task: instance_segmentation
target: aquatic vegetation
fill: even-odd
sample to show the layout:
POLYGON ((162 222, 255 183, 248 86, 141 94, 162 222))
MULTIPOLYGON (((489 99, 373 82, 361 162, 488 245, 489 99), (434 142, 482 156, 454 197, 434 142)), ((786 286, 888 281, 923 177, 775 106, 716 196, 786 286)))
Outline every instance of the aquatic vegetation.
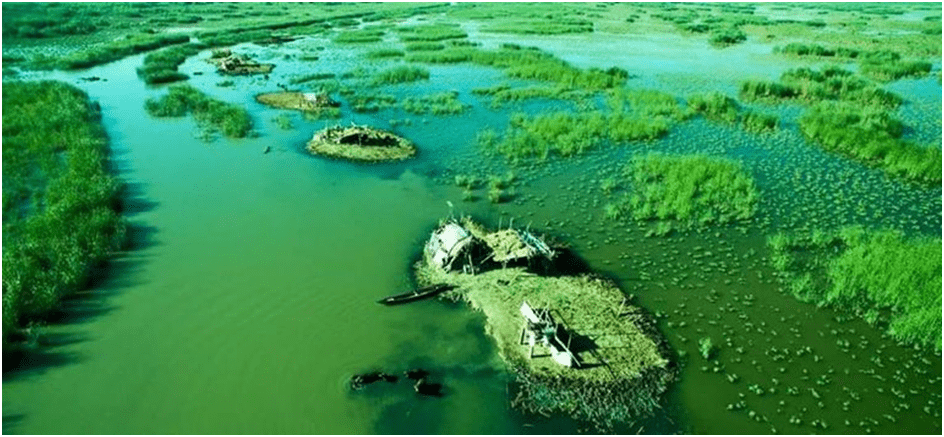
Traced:
POLYGON ((756 133, 775 130, 778 125, 778 116, 771 114, 767 114, 754 111, 746 111, 742 117, 742 126, 747 131, 756 133))
POLYGON ((348 103, 355 112, 363 113, 376 112, 380 110, 394 107, 397 102, 396 97, 392 95, 373 92, 368 92, 360 92, 346 96, 348 103))
POLYGON ((527 35, 554 35, 567 34, 590 33, 594 32, 594 26, 592 21, 578 18, 573 18, 561 17, 559 18, 553 18, 534 20, 508 20, 483 26, 482 31, 486 32, 512 34, 527 35))
POLYGON ((290 117, 286 114, 281 114, 273 118, 272 121, 281 129, 286 130, 290 130, 294 127, 290 117))
POLYGON ((912 181, 924 183, 941 183, 941 149, 933 146, 921 146, 900 138, 903 132, 903 124, 886 111, 839 103, 824 102, 810 109, 800 120, 800 130, 804 135, 828 151, 841 153, 882 169, 892 175, 912 181))
POLYGON ((363 29, 342 31, 334 38, 334 42, 338 43, 347 44, 372 43, 381 41, 386 32, 384 30, 375 28, 367 28, 363 29))
POLYGON ((149 54, 144 58, 143 65, 137 69, 138 76, 148 84, 154 84, 174 82, 188 79, 188 76, 178 71, 178 67, 189 57, 193 56, 200 52, 204 47, 202 44, 194 43, 186 43, 157 51, 149 54))
POLYGON ((333 73, 314 73, 306 75, 294 77, 289 80, 289 84, 296 85, 300 84, 314 81, 318 81, 335 78, 337 76, 333 73))
POLYGON ((629 201, 629 209, 636 220, 676 221, 685 226, 724 223, 749 219, 754 213, 759 196, 753 180, 738 162, 721 158, 713 158, 702 155, 689 155, 675 156, 654 153, 634 158, 628 170, 634 186, 629 201))
POLYGON ((866 55, 861 58, 859 63, 860 67, 860 72, 864 75, 873 79, 884 81, 890 81, 908 77, 919 77, 927 75, 931 71, 932 65, 929 61, 918 60, 906 61, 901 59, 899 53, 883 51, 884 52, 873 52, 866 55))
POLYGON ((899 231, 867 231, 860 227, 847 227, 831 233, 821 232, 823 236, 815 240, 810 234, 779 235, 772 238, 770 246, 773 252, 789 258, 790 262, 776 268, 784 273, 796 297, 801 300, 852 312, 870 323, 887 322, 889 335, 901 341, 941 351, 941 239, 923 238, 906 239, 899 231), (801 282, 803 286, 792 286, 801 282))
POLYGON ((691 109, 702 114, 707 118, 732 123, 737 120, 739 107, 735 100, 718 92, 714 92, 707 94, 693 95, 688 98, 688 104, 691 109))
POLYGON ((365 57, 369 59, 383 59, 403 57, 405 55, 404 51, 397 49, 374 49, 376 50, 371 50, 365 53, 365 57))
POLYGON ((190 37, 186 35, 159 35, 139 34, 137 35, 130 35, 106 44, 94 46, 87 49, 69 54, 60 58, 38 63, 40 68, 47 67, 71 70, 82 69, 115 61, 130 55, 144 52, 171 45, 189 42, 190 37))
POLYGON ((821 101, 843 101, 862 105, 883 107, 891 109, 901 104, 902 100, 899 96, 878 87, 873 83, 849 71, 836 67, 828 67, 819 71, 806 68, 799 68, 783 73, 779 82, 757 81, 746 81, 741 84, 740 95, 743 100, 786 100, 795 99, 805 103, 815 103, 821 101))
POLYGON ((472 93, 477 95, 488 96, 492 98, 492 106, 495 107, 507 102, 516 102, 529 99, 554 99, 573 100, 578 101, 586 98, 586 94, 574 91, 566 87, 562 86, 551 87, 545 86, 540 86, 513 88, 507 84, 500 84, 487 88, 481 88, 473 89, 472 93))
POLYGON ((710 39, 711 44, 717 47, 725 47, 746 41, 746 34, 741 30, 735 27, 729 27, 722 29, 718 29, 712 32, 710 39))
POLYGON ((709 360, 715 355, 716 351, 716 347, 713 343, 710 337, 703 337, 698 341, 699 352, 705 360, 709 360))
POLYGON ((458 100, 458 92, 453 91, 439 93, 418 97, 409 97, 405 99, 402 104, 405 111, 421 115, 431 113, 435 115, 452 115, 462 113, 468 106, 458 100))
MULTIPOLYGON (((459 39, 466 38, 467 34, 456 25, 440 24, 431 24, 429 25, 405 26, 397 27, 396 31, 399 35, 401 41, 408 42, 421 42, 440 41, 452 39, 459 39)), ((407 51, 411 50, 408 44, 407 51)), ((429 49, 419 49, 423 51, 429 49)))
POLYGON ((614 67, 604 70, 593 68, 583 70, 572 66, 568 63, 536 48, 521 48, 517 46, 506 45, 498 50, 485 50, 472 47, 453 47, 437 51, 414 52, 407 55, 406 60, 411 62, 432 63, 458 63, 469 62, 474 64, 500 68, 507 76, 523 79, 530 79, 559 84, 574 89, 599 90, 609 89, 622 85, 630 75, 627 71, 614 67))
POLYGON ((390 84, 396 84, 412 82, 429 79, 429 71, 420 67, 409 65, 402 65, 384 70, 378 73, 374 76, 373 83, 377 85, 390 84))
POLYGON ((124 242, 125 224, 119 214, 121 183, 107 171, 108 148, 98 109, 83 92, 62 82, 29 82, 7 81, 3 88, 3 273, 3 332, 4 350, 22 326, 53 310, 64 295, 77 291, 85 285, 93 268, 98 266, 124 242))
POLYGON ((192 112, 195 119, 205 127, 208 131, 219 130, 227 137, 240 138, 247 136, 252 127, 252 120, 245 108, 211 98, 197 89, 189 85, 175 85, 168 89, 169 93, 157 99, 151 98, 145 102, 145 108, 149 114, 155 117, 180 117, 192 112))
POLYGON ((432 51, 443 50, 447 47, 443 44, 438 42, 413 42, 415 43, 410 43, 405 46, 405 50, 408 52, 425 51, 432 51))
POLYGON ((855 59, 861 55, 863 51, 858 49, 845 47, 827 47, 817 44, 808 44, 796 42, 786 44, 782 47, 775 47, 773 52, 799 56, 807 56, 855 59))

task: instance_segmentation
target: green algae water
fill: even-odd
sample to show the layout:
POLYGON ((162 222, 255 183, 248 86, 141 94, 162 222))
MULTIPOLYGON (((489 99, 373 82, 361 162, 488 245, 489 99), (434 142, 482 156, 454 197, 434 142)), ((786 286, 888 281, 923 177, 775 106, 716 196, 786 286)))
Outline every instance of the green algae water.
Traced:
MULTIPOLYGON (((624 433, 940 433, 941 355, 900 346, 876 328, 833 311, 804 304, 783 293, 766 258, 765 236, 778 230, 850 224, 893 227, 918 236, 940 233, 941 190, 893 182, 880 172, 809 146, 795 130, 797 107, 769 107, 785 120, 782 131, 760 136, 698 119, 678 125, 663 139, 515 169, 474 147, 477 132, 487 127, 503 130, 514 110, 538 111, 560 103, 536 102, 494 110, 470 91, 505 80, 497 70, 467 66, 430 66, 430 81, 384 87, 383 92, 402 97, 454 90, 471 108, 459 116, 416 116, 395 108, 359 115, 344 108, 340 120, 315 121, 257 104, 252 97, 300 74, 387 66, 362 60, 362 46, 338 46, 316 37, 278 46, 236 48, 277 66, 271 78, 237 77, 233 87, 216 87, 223 79, 198 55, 181 66, 193 85, 212 96, 250 109, 258 137, 204 141, 192 119, 153 119, 144 112, 143 100, 166 93, 163 87, 147 87, 133 74, 141 55, 76 74, 54 73, 43 76, 78 84, 100 103, 118 175, 130 185, 129 212, 133 248, 119 256, 93 290, 67 302, 65 319, 43 330, 47 346, 4 375, 4 432, 30 434, 556 434, 594 431, 592 426, 563 418, 522 415, 509 406, 512 380, 485 331, 481 315, 461 306, 431 300, 389 309, 374 301, 412 288, 410 266, 437 220, 452 214, 471 214, 493 225, 514 220, 569 243, 591 268, 613 279, 658 321, 660 331, 674 351, 680 374, 657 413, 616 431, 624 433), (739 159, 757 181, 763 198, 754 224, 650 238, 634 222, 606 220, 602 206, 626 187, 607 194, 599 188, 603 178, 619 173, 632 155, 650 151, 711 154, 739 159), (330 124, 357 122, 388 128, 392 119, 413 121, 394 129, 419 145, 419 158, 399 164, 359 165, 307 156, 302 147, 314 131, 330 124), (418 398, 406 382, 372 385, 360 393, 349 390, 351 375, 370 370, 399 371, 425 367, 446 387, 443 398, 418 398), (455 174, 497 175, 516 171, 509 203, 491 204, 480 187, 475 202, 465 202, 452 181, 455 174), (710 336, 720 351, 709 361, 698 355, 698 339, 710 336), (271 119, 287 113, 296 128, 284 131, 271 119), (316 63, 299 60, 317 47, 325 47, 316 63), (79 83, 78 77, 94 75, 105 80, 79 83)), ((709 45, 676 38, 597 36, 529 38, 523 43, 539 46, 583 68, 619 66, 639 75, 628 86, 659 89, 678 95, 717 90, 732 94, 741 78, 776 78, 791 64, 771 58, 769 45, 749 44, 728 48, 720 58, 709 45), (729 63, 751 64, 736 74, 716 75, 712 72, 729 63), (660 61, 650 62, 664 44, 675 48, 660 61)), ((924 78, 890 85, 913 102, 901 110, 916 126, 913 136, 932 139, 940 129, 940 83, 924 78)), ((502 36, 471 34, 487 45, 500 44, 502 36)))

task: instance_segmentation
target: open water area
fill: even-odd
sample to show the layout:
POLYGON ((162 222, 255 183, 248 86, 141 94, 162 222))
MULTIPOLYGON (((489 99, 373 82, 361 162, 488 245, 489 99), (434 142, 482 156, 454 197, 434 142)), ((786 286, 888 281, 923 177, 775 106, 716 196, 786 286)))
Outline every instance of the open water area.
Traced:
MULTIPOLYGON (((535 100, 496 107, 470 91, 509 81, 496 69, 467 65, 429 66, 429 81, 380 87, 378 91, 401 98, 454 90, 470 108, 458 116, 413 115, 397 107, 355 114, 345 102, 339 120, 306 120, 300 113, 263 107, 253 99, 300 75, 382 69, 402 61, 366 61, 363 52, 390 44, 340 45, 314 36, 274 46, 238 45, 233 50, 276 65, 271 77, 220 77, 203 52, 180 66, 192 85, 216 98, 248 107, 259 135, 247 139, 203 138, 193 118, 155 119, 145 113, 144 100, 167 93, 164 86, 146 86, 135 74, 143 55, 75 73, 32 73, 26 77, 57 79, 78 85, 100 104, 118 175, 130 186, 129 219, 134 247, 118 257, 92 291, 67 301, 70 316, 43 331, 48 346, 3 379, 4 432, 31 434, 340 434, 363 433, 448 434, 564 434, 594 431, 593 425, 562 418, 525 415, 510 407, 510 376, 485 330, 482 316, 464 306, 432 300, 396 307, 379 306, 375 300, 412 288, 411 268, 430 232, 442 218, 465 213, 493 226, 513 221, 570 246, 594 270, 616 281, 635 303, 657 319, 659 330, 674 351, 679 376, 654 414, 615 431, 622 433, 829 434, 939 434, 941 430, 941 355, 900 345, 878 328, 835 311, 799 302, 784 291, 768 261, 767 236, 780 231, 859 225, 900 230, 909 235, 941 235, 941 188, 911 185, 806 142, 795 125, 803 109, 795 105, 753 106, 780 115, 782 127, 773 133, 755 134, 697 117, 674 126, 665 139, 602 148, 574 157, 514 165, 479 149, 475 136, 486 127, 503 132, 513 112, 537 113, 569 103, 535 100), (740 160, 756 182, 762 197, 752 222, 653 237, 633 220, 605 218, 603 206, 632 188, 623 184, 608 192, 600 187, 605 178, 619 178, 632 156, 652 151, 722 156, 740 160), (303 144, 324 126, 353 123, 391 129, 418 144, 418 158, 401 163, 362 165, 308 156, 303 144), (427 368, 446 389, 443 398, 419 398, 406 382, 376 384, 354 393, 347 383, 353 374, 370 370, 401 371, 416 367, 427 368), (515 172, 507 203, 489 203, 484 182, 470 203, 453 181, 455 175, 497 176, 515 172), (711 361, 698 355, 698 338, 711 337, 720 350, 711 361), (288 114, 294 127, 282 130, 272 118, 288 114), (231 88, 215 85, 233 79, 231 88)), ((487 49, 506 42, 539 47, 581 68, 617 66, 631 72, 627 87, 663 90, 679 97, 716 90, 735 98, 742 79, 777 79, 784 70, 810 64, 771 55, 772 45, 752 42, 717 50, 702 40, 669 35, 638 36, 606 35, 520 38, 466 30, 487 49)), ((941 84, 930 77, 893 82, 886 87, 907 99, 899 112, 914 138, 940 145, 941 84)))

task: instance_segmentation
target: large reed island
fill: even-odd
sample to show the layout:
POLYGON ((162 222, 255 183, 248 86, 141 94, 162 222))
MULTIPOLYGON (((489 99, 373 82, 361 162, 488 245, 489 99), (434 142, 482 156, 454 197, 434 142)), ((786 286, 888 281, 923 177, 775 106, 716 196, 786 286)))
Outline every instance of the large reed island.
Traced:
POLYGON ((62 82, 8 82, 3 86, 3 291, 3 331, 4 351, 9 342, 23 337, 22 327, 41 318, 57 307, 61 297, 79 290, 87 283, 93 270, 101 265, 124 242, 125 224, 119 213, 120 182, 109 173, 107 140, 101 125, 99 109, 83 92, 62 82))

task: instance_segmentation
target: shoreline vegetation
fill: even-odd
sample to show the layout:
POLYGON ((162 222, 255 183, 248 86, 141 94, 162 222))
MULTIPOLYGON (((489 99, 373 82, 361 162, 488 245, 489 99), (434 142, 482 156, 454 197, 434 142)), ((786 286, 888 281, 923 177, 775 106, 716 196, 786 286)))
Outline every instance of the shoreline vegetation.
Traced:
POLYGON ((516 376, 513 406, 538 414, 561 413, 593 423, 602 431, 644 417, 657 408, 660 397, 675 376, 655 328, 648 316, 628 303, 628 299, 615 284, 592 274, 558 275, 552 261, 541 257, 536 251, 526 255, 533 234, 511 228, 492 232, 467 217, 459 221, 443 222, 428 243, 422 259, 415 264, 416 279, 419 285, 446 284, 456 287, 442 296, 447 299, 462 300, 486 316, 486 332, 495 339, 501 356, 516 376), (566 367, 535 347, 533 359, 529 346, 521 342, 522 327, 525 319, 519 309, 525 301, 538 312, 547 310, 559 326, 556 330, 577 360, 573 367, 566 367), (460 227, 471 235, 471 243, 465 246, 435 248, 439 233, 450 226, 460 227), (475 264, 486 251, 491 252, 484 260, 474 266, 444 268, 437 264, 439 249, 456 254, 457 262, 464 263, 463 247, 468 249, 470 263, 475 264), (471 267, 476 273, 465 273, 471 267))
POLYGON ((124 243, 126 224, 120 214, 121 183, 109 173, 107 142, 97 104, 91 102, 86 94, 73 86, 53 81, 31 82, 5 81, 3 89, 3 278, 3 338, 4 352, 12 344, 24 341, 29 343, 36 334, 31 327, 56 308, 64 296, 81 290, 90 280, 92 271, 102 265, 124 243))

